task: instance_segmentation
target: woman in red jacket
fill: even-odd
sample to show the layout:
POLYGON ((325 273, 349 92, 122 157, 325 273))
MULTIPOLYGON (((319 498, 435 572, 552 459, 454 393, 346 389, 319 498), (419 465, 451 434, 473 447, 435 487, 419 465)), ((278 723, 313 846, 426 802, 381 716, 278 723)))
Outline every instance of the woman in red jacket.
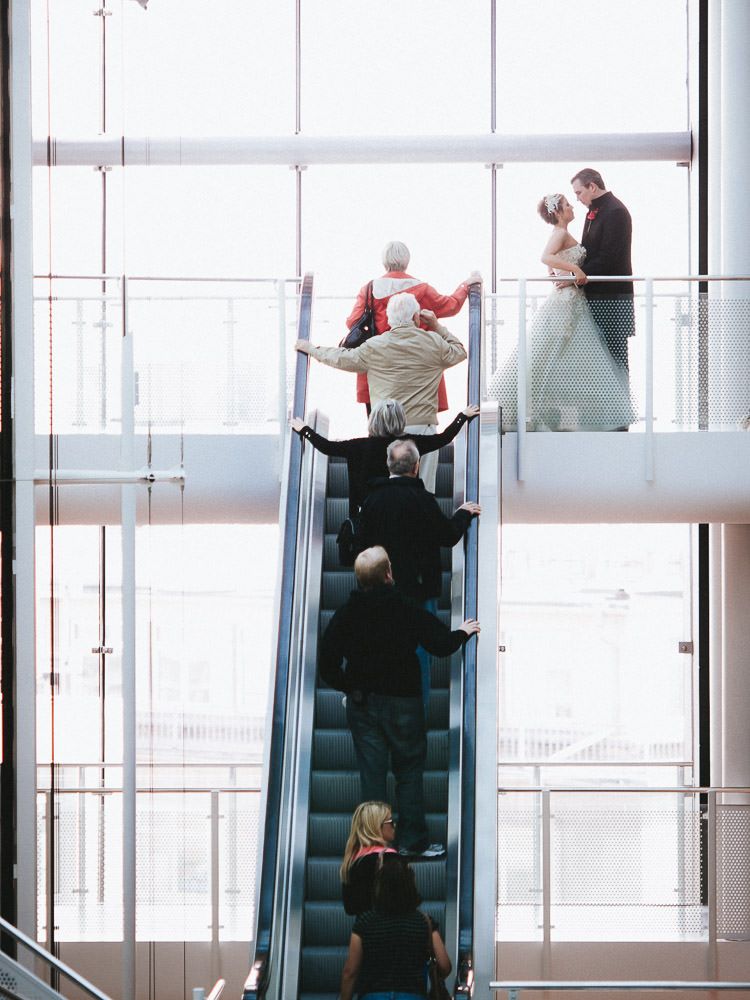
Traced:
MULTIPOLYGON (((469 284, 481 280, 477 272, 473 272, 451 295, 442 295, 427 283, 406 273, 411 253, 402 241, 390 241, 384 248, 382 258, 386 273, 372 281, 372 293, 376 333, 381 334, 389 329, 386 311, 388 300, 397 293, 408 291, 416 297, 421 308, 432 310, 438 318, 451 317, 459 312, 467 297, 469 284)), ((364 311, 367 300, 368 283, 360 289, 353 309, 346 322, 347 329, 356 323, 364 311)), ((357 401, 366 404, 368 416, 370 412, 369 390, 366 373, 357 373, 357 401)), ((438 410, 442 412, 448 408, 446 388, 443 377, 439 385, 438 410)))

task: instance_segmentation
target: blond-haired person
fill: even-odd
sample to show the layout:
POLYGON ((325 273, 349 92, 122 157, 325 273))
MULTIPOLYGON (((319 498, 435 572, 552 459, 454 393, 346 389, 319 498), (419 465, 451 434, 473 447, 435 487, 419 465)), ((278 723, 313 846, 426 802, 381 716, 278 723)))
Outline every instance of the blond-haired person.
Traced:
POLYGON ((346 913, 356 915, 371 909, 375 877, 385 853, 396 853, 394 846, 396 828, 391 807, 387 803, 378 801, 367 801, 358 805, 352 817, 350 833, 346 845, 340 872, 342 887, 342 899, 346 913))

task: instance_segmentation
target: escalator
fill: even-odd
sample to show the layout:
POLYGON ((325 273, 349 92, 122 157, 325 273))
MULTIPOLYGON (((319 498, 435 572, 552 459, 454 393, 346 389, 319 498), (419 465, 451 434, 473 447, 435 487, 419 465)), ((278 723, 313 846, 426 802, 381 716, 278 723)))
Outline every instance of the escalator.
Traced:
MULTIPOLYGON (((343 460, 327 459, 292 435, 284 512, 284 541, 271 738, 265 768, 264 835, 254 960, 243 993, 244 1000, 333 999, 337 994, 353 918, 346 915, 341 904, 339 869, 354 807, 359 803, 359 778, 341 694, 317 683, 317 637, 355 586, 353 571, 340 568, 335 535, 347 512, 347 469, 343 460)), ((476 643, 475 639, 451 658, 433 659, 428 721, 428 750, 424 787, 430 841, 446 843, 448 858, 414 863, 424 910, 440 925, 457 970, 456 992, 471 994, 473 975, 473 919, 476 678, 476 643)), ((480 438, 486 429, 497 434, 495 417, 481 434, 477 419, 451 445, 440 451, 436 494, 445 514, 478 495, 480 438)), ((477 614, 478 524, 474 520, 463 546, 443 550, 442 592, 438 614, 452 628, 477 614)), ((481 288, 475 284, 469 295, 469 399, 479 400, 481 341, 481 288)), ((293 413, 302 417, 306 408, 306 357, 298 354, 293 413)), ((313 280, 307 275, 302 291, 298 335, 309 338, 313 280)), ((328 422, 319 414, 310 414, 306 421, 325 435, 328 422)), ((494 675, 494 629, 490 629, 492 669, 494 675)))
MULTIPOLYGON (((301 958, 300 997, 308 1000, 325 996, 333 1000, 338 993, 341 972, 353 919, 345 914, 341 902, 339 871, 353 811, 359 802, 359 778, 352 739, 347 726, 341 695, 321 682, 316 685, 312 749, 312 769, 301 958)), ((432 680, 428 714, 428 750, 423 784, 430 842, 448 843, 449 697, 451 658, 433 659, 432 680)), ((329 459, 326 498, 326 517, 320 616, 321 634, 335 612, 356 585, 353 571, 340 568, 335 542, 337 528, 348 514, 348 487, 346 462, 341 459, 329 459)), ((421 861, 414 866, 423 908, 441 928, 445 929, 446 860, 421 861)), ((453 445, 441 450, 436 492, 445 513, 452 513, 453 445)), ((446 625, 450 623, 450 550, 443 549, 442 593, 439 604, 439 616, 446 625)), ((388 801, 395 802, 392 774, 389 778, 388 801)))

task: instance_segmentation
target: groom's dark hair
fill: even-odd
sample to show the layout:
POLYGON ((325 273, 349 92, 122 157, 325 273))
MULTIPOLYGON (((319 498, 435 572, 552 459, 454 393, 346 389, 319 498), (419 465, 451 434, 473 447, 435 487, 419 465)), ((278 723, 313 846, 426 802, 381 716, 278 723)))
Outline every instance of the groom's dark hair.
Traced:
POLYGON ((569 183, 573 184, 577 179, 583 186, 587 186, 592 183, 603 190, 607 189, 600 173, 592 168, 584 168, 574 175, 569 183))

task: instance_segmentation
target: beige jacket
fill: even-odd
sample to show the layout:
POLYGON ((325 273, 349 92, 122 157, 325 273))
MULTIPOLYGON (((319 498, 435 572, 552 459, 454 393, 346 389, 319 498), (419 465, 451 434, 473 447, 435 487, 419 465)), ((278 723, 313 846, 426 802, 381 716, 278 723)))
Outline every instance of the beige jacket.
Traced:
POLYGON ((404 407, 407 425, 437 424, 438 386, 443 371, 466 359, 466 351, 460 341, 441 325, 436 332, 423 330, 410 324, 395 328, 372 338, 356 349, 310 345, 309 352, 311 356, 332 367, 354 372, 366 372, 372 405, 386 398, 396 399, 404 407))

